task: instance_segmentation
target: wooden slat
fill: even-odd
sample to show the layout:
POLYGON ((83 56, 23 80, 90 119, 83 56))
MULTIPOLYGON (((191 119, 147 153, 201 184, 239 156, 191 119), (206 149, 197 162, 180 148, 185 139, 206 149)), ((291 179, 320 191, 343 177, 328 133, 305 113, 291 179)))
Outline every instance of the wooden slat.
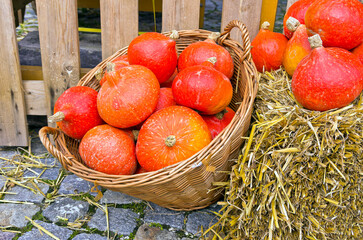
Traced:
MULTIPOLYGON (((223 0, 222 18, 221 31, 223 31, 224 27, 232 20, 239 20, 243 22, 246 26, 249 32, 251 42, 257 34, 259 30, 260 26, 259 27, 261 12, 262 0, 223 0)), ((238 41, 241 41, 241 37, 240 32, 235 29, 231 31, 231 38, 238 41)))
POLYGON ((288 8, 293 4, 299 0, 289 0, 287 1, 286 12, 288 8))
POLYGON ((68 88, 77 84, 80 76, 80 59, 79 42, 78 29, 77 6, 77 2, 73 0, 36 0, 39 29, 39 34, 43 72, 45 91, 47 106, 47 115, 52 115, 55 102, 60 95, 68 88))
POLYGON ((101 25, 102 57, 104 59, 108 57, 121 48, 129 45, 132 40, 138 35, 138 1, 122 0, 100 0, 101 21, 101 25))
POLYGON ((20 66, 17 42, 16 37, 12 1, 10 0, 1 0, 0 15, 0 74, 0 126, 0 146, 28 146, 28 131, 25 110, 25 105, 24 96, 21 78, 20 66))
POLYGON ((276 14, 277 7, 278 3, 278 0, 263 0, 262 3, 261 16, 260 23, 260 27, 263 22, 268 21, 270 24, 269 30, 271 31, 275 30, 274 29, 276 14))
POLYGON ((24 80, 23 83, 25 93, 26 111, 27 115, 47 115, 47 104, 45 96, 44 82, 43 81, 35 80, 24 80))
POLYGON ((199 29, 200 4, 200 0, 169 0, 167 1, 163 1, 162 26, 162 32, 174 30, 199 29))

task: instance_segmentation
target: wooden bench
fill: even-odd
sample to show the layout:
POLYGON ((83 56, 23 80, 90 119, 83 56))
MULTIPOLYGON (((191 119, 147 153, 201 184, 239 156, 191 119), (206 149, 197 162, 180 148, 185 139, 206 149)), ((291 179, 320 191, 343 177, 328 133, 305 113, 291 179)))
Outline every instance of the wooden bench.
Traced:
MULTIPOLYGON (((27 115, 52 115, 54 104, 59 95, 68 88, 77 84, 80 78, 89 69, 81 69, 80 64, 77 9, 77 0, 36 0, 42 63, 42 69, 35 69, 30 66, 20 66, 17 42, 15 33, 14 14, 11 0, 4 0, 0 12, 0 70, 0 102, 1 106, 0 115, 0 146, 28 146, 28 134, 27 115)), ((99 5, 101 13, 102 58, 106 58, 119 49, 129 44, 138 34, 138 1, 122 0, 100 0, 99 5)), ((221 32, 230 20, 238 19, 245 23, 249 31, 251 40, 257 34, 261 22, 266 20, 270 21, 272 30, 276 12, 277 0, 224 0, 223 4, 221 24, 221 32)), ((177 29, 198 29, 200 22, 200 0, 163 0, 162 5, 162 32, 177 29)), ((236 40, 240 40, 239 32, 231 32, 231 37, 236 40)), ((288 6, 297 0, 288 1, 288 6)))

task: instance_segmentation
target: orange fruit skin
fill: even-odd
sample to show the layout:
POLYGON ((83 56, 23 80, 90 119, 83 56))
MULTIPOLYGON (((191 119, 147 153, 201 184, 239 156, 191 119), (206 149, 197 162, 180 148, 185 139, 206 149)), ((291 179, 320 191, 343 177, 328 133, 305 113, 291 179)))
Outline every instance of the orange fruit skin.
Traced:
POLYGON ((82 159, 86 165, 95 170, 101 172, 108 174, 121 175, 129 175, 135 173, 137 166, 137 162, 135 154, 135 143, 125 131, 118 129, 106 124, 95 127, 88 131, 83 138, 79 146, 79 152, 82 159))
POLYGON ((176 105, 176 103, 173 96, 172 89, 170 88, 160 88, 159 98, 154 112, 155 112, 162 109, 167 107, 170 106, 176 105))
POLYGON ((136 147, 136 153, 138 161, 141 167, 148 171, 155 171, 179 162, 184 160, 192 156, 210 143, 212 139, 211 134, 206 123, 204 121, 201 116, 192 109, 182 106, 170 106, 155 113, 149 117, 140 130, 136 147), (175 136, 176 140, 175 144, 172 146, 167 146, 165 142, 166 138, 171 135, 175 136))
POLYGON ((160 83, 166 82, 173 74, 177 65, 177 61, 176 42, 168 37, 162 34, 155 32, 147 32, 139 36, 132 40, 128 48, 128 55, 129 63, 133 65, 135 64, 144 66, 150 69, 156 76, 160 83))
POLYGON ((360 45, 352 50, 352 53, 357 56, 362 64, 363 64, 363 43, 360 44, 360 45))
POLYGON ((143 66, 137 65, 130 65, 107 74, 107 80, 102 86, 98 94, 97 101, 97 108, 102 119, 107 123, 112 126, 120 128, 128 128, 136 125, 144 121, 155 109, 159 96, 160 86, 157 79, 151 70, 143 66))
POLYGON ((311 51, 309 55, 302 60, 297 67, 292 77, 291 88, 296 100, 304 107, 311 110, 320 111, 324 111, 336 108, 341 108, 349 104, 360 95, 363 87, 363 66, 355 55, 342 48, 330 47, 326 48, 322 47, 317 47, 311 51))
POLYGON ((283 21, 283 29, 285 36, 289 39, 293 36, 293 32, 288 29, 286 25, 286 23, 289 17, 293 17, 298 20, 302 24, 306 23, 305 22, 305 15, 308 8, 314 1, 318 1, 316 0, 298 0, 290 6, 288 10, 286 12, 283 21))
POLYGON ((251 43, 252 47, 251 52, 252 57, 256 67, 259 72, 277 70, 282 66, 282 62, 288 39, 282 34, 263 29, 260 30, 254 39, 251 43))
MULTIPOLYGON (((124 55, 120 56, 111 61, 111 62, 115 64, 115 70, 118 70, 122 68, 123 67, 128 66, 130 65, 128 61, 128 57, 127 55, 124 55)), ((100 82, 101 87, 106 80, 106 77, 103 76, 100 81, 100 82)), ((106 75, 107 73, 107 69, 105 73, 106 75)))
POLYGON ((305 16, 305 24, 307 28, 309 36, 319 34, 323 42, 323 47, 340 47, 349 50, 354 48, 361 44, 363 40, 363 4, 358 0, 317 0, 307 9, 305 16))
POLYGON ((209 129, 210 129, 211 133, 213 139, 226 127, 232 120, 235 115, 235 113, 231 108, 227 107, 226 108, 226 112, 221 119, 219 118, 215 115, 202 115, 202 116, 204 120, 207 124, 209 129))
POLYGON ((215 65, 216 70, 220 71, 230 79, 233 76, 234 66, 233 60, 230 54, 227 50, 210 39, 206 39, 206 40, 198 42, 193 43, 183 50, 178 59, 178 70, 181 71, 186 68, 191 66, 200 65, 208 59, 208 58, 215 57, 217 58, 215 65))
POLYGON ((233 88, 231 82, 225 75, 214 68, 203 65, 194 66, 188 67, 179 72, 173 82, 172 89, 174 98, 177 104, 195 109, 204 114, 211 115, 220 112, 228 106, 232 98, 233 92, 233 88))
POLYGON ((292 76, 296 68, 300 61, 310 53, 312 49, 311 50, 310 44, 308 40, 308 36, 307 32, 306 27, 305 25, 301 24, 296 30, 293 34, 292 38, 287 42, 287 45, 285 50, 283 59, 282 64, 289 75, 292 76))

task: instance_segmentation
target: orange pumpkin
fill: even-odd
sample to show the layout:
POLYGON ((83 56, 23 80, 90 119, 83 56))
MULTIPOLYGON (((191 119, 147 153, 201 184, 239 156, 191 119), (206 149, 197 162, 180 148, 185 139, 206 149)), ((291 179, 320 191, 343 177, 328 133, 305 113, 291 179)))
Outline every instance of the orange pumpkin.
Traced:
POLYGON ((305 24, 300 24, 298 20, 292 17, 290 17, 287 22, 287 27, 293 34, 292 38, 288 41, 284 55, 282 64, 289 75, 292 76, 296 68, 299 63, 304 57, 308 55, 311 50, 310 44, 308 40, 308 36, 305 24))
MULTIPOLYGON (((127 55, 124 55, 120 56, 111 61, 112 64, 113 62, 113 65, 108 65, 108 68, 112 68, 110 70, 106 70, 108 69, 106 68, 105 74, 107 74, 107 71, 117 70, 121 69, 123 67, 128 66, 130 65, 128 61, 128 57, 127 55)), ((102 86, 106 79, 107 78, 103 75, 101 79, 100 80, 100 85, 102 86)), ((97 78, 97 75, 96 76, 97 78)))
POLYGON ((287 43, 287 38, 283 34, 270 31, 268 28, 271 25, 267 22, 264 22, 262 25, 260 30, 254 39, 251 43, 252 47, 251 52, 252 57, 258 71, 260 72, 276 70, 281 67, 284 53, 287 43))
POLYGON ((135 150, 135 143, 127 133, 120 129, 115 128, 106 124, 95 127, 88 131, 83 138, 79 146, 79 152, 82 159, 86 165, 93 169, 107 174, 126 175, 131 175, 136 171, 137 165, 135 150))
POLYGON ((147 171, 154 171, 182 161, 192 156, 211 142, 212 138, 207 125, 199 114, 192 109, 182 106, 170 106, 159 111, 150 116, 143 125, 139 132, 138 139, 136 146, 136 154, 139 164, 147 171))
POLYGON ((128 48, 128 58, 130 64, 135 64, 144 66, 150 69, 156 76, 160 83, 167 81, 173 74, 177 65, 177 61, 176 42, 168 37, 160 33, 154 32, 147 32, 139 36, 132 40, 128 48))
POLYGON ((363 43, 360 44, 360 45, 352 50, 352 53, 358 57, 362 64, 363 64, 363 43))
MULTIPOLYGON (((222 73, 214 68, 212 62, 207 61, 201 65, 191 66, 186 68, 179 73, 174 80, 172 88, 174 98, 177 104, 189 107, 197 110, 204 114, 208 115, 215 114, 223 110, 227 106, 228 106, 232 98, 233 90, 230 80, 222 73)), ((211 57, 210 61, 214 61, 216 59, 211 57)))
POLYGON ((202 115, 202 116, 204 120, 207 124, 211 132, 212 138, 215 138, 232 120, 235 115, 235 112, 230 108, 228 107, 222 111, 221 112, 214 115, 202 115))
POLYGON ((120 128, 126 128, 134 126, 142 122, 154 111, 158 101, 160 88, 159 83, 153 72, 144 66, 136 65, 130 65, 115 71, 108 72, 105 83, 102 86, 98 94, 97 101, 97 105, 98 111, 102 119, 107 123, 112 126, 120 128))

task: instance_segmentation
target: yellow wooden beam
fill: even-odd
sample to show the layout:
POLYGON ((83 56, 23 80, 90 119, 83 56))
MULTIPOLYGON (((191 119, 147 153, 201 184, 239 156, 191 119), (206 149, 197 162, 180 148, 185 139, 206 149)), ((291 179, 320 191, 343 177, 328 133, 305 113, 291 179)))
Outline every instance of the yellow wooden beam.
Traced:
POLYGON ((260 23, 260 27, 263 22, 268 21, 270 24, 269 30, 272 31, 273 31, 275 22, 277 6, 278 4, 278 0, 263 0, 262 3, 261 14, 260 23))

